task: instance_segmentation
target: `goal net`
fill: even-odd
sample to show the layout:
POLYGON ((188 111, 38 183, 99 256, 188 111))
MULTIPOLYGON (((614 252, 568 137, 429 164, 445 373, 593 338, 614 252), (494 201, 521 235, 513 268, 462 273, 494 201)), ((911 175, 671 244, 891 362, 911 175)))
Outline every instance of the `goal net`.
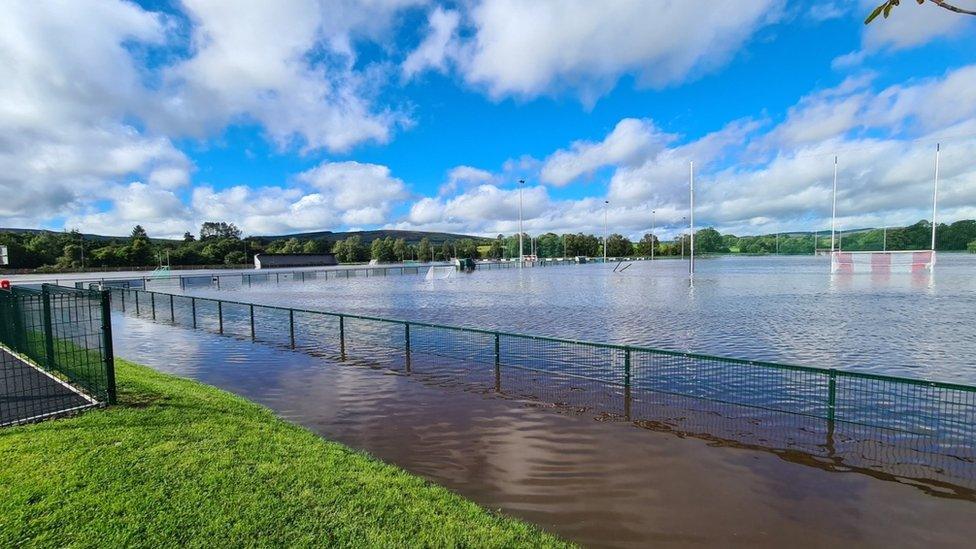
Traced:
POLYGON ((909 250, 911 251, 863 252, 856 252, 836 251, 831 253, 831 273, 912 273, 931 272, 936 260, 936 253, 931 250, 909 250))
POLYGON ((439 280, 451 278, 454 276, 457 271, 456 267, 452 266, 431 266, 429 269, 425 277, 426 280, 439 280))

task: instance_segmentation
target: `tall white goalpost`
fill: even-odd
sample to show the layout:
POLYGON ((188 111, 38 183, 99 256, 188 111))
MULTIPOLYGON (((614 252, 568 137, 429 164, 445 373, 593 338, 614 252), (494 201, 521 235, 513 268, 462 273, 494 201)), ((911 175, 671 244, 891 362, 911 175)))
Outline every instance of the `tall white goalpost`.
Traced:
POLYGON ((883 251, 845 251, 839 246, 835 247, 838 159, 834 156, 833 201, 831 227, 831 273, 916 273, 933 272, 936 261, 936 239, 941 147, 938 143, 936 148, 931 233, 931 244, 929 249, 889 251, 886 244, 883 251))

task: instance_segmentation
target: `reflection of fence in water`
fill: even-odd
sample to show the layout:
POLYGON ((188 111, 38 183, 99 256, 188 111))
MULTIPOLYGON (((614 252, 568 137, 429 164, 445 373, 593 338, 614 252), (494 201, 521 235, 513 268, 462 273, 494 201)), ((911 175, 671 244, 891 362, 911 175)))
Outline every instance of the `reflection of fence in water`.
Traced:
POLYGON ((771 440, 781 439, 774 447, 799 449, 819 457, 853 456, 873 466, 888 459, 880 454, 875 464, 871 452, 888 453, 899 466, 931 472, 940 468, 953 478, 973 479, 976 468, 976 388, 900 378, 630 347, 286 308, 131 290, 113 290, 115 307, 135 314, 134 301, 139 300, 138 316, 157 319, 289 347, 332 358, 350 358, 410 371, 432 383, 448 383, 540 401, 560 408, 591 411, 604 416, 686 433, 706 432, 716 437, 769 446, 771 440), (727 421, 728 428, 716 426, 717 417, 727 421))

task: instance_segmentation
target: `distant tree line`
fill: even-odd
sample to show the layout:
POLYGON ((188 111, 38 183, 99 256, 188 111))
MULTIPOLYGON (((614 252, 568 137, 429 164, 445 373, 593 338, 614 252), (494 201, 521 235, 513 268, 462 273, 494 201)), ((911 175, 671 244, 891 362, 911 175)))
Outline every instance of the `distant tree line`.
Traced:
MULTIPOLYGON (((238 265, 248 264, 255 253, 334 253, 341 263, 365 262, 373 259, 382 262, 411 261, 439 261, 455 258, 510 259, 519 257, 519 235, 500 235, 488 241, 467 238, 434 243, 426 237, 413 244, 402 238, 377 238, 367 245, 360 236, 350 236, 342 240, 288 238, 272 240, 242 237, 240 229, 228 222, 207 222, 201 226, 199 239, 187 231, 182 240, 152 240, 138 224, 127 238, 84 239, 78 231, 58 233, 0 233, 0 245, 8 246, 9 268, 60 271, 87 268, 142 268, 170 264, 175 266, 238 265)), ((695 253, 788 254, 813 254, 814 249, 830 249, 830 233, 744 236, 721 234, 713 228, 703 228, 695 232, 695 253)), ((836 234, 836 248, 853 251, 929 249, 931 242, 931 224, 926 220, 906 227, 876 229, 836 234)), ((550 232, 535 237, 523 233, 523 253, 545 258, 585 256, 598 257, 603 255, 603 238, 590 234, 558 234, 550 232)), ((682 234, 670 241, 660 241, 656 235, 645 234, 636 243, 617 233, 607 236, 607 254, 612 257, 631 256, 650 256, 652 248, 657 256, 678 256, 690 253, 690 235, 682 234)), ((937 231, 937 250, 976 252, 976 220, 964 220, 940 225, 937 231)))

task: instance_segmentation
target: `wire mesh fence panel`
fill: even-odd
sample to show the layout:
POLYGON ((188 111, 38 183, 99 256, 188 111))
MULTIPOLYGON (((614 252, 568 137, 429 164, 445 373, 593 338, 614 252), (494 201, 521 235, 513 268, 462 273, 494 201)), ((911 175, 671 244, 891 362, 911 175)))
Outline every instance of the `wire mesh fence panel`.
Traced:
POLYGON ((289 311, 284 309, 254 305, 254 313, 255 339, 264 342, 280 346, 291 346, 291 341, 289 326, 289 311))
POLYGON ((620 348, 546 338, 512 334, 500 334, 500 362, 506 366, 517 367, 566 376, 580 377, 613 384, 623 384, 624 380, 625 352, 620 348))
POLYGON ((324 315, 320 313, 301 311, 294 311, 294 322, 295 346, 316 355, 333 357, 340 356, 342 352, 340 321, 338 316, 324 315))
POLYGON ((16 287, 9 291, 0 291, 0 409, 0 426, 52 417, 115 400, 114 363, 111 346, 110 298, 107 292, 44 285, 41 290, 16 287))
POLYGON ((223 334, 234 336, 241 338, 251 338, 250 305, 246 304, 231 302, 221 302, 219 313, 223 316, 221 317, 223 334))
POLYGON ((394 366, 404 365, 407 352, 406 343, 406 331, 404 323, 394 322, 385 322, 353 317, 344 317, 345 352, 347 356, 370 360, 379 364, 394 366))
POLYGON ((714 357, 674 354, 634 349, 631 354, 630 385, 635 388, 760 408, 826 418, 828 414, 829 382, 826 372, 760 365, 714 357))
POLYGON ((839 374, 837 378, 834 417, 840 421, 886 428, 913 434, 931 436, 938 435, 942 440, 973 444, 976 440, 976 392, 963 388, 923 383, 906 383, 889 379, 839 374))

